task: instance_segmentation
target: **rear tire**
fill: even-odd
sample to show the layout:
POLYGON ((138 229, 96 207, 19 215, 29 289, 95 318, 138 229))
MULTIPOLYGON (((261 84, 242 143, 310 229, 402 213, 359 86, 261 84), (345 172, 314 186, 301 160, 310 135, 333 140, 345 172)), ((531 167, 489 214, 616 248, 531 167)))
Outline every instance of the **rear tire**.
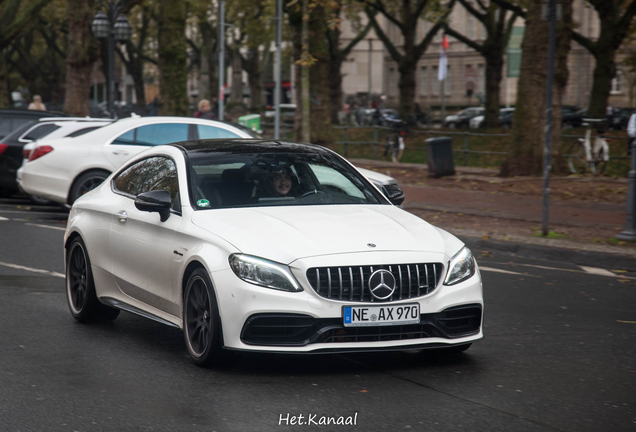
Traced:
POLYGON ((111 174, 106 171, 100 170, 92 170, 94 171, 89 171, 79 176, 74 182, 69 194, 68 203, 71 206, 77 199, 98 186, 111 174))
POLYGON ((100 303, 97 297, 89 258, 86 247, 82 239, 79 237, 73 240, 68 250, 66 262, 66 282, 67 300, 71 314, 78 322, 87 322, 101 320, 114 320, 119 315, 120 311, 100 303))

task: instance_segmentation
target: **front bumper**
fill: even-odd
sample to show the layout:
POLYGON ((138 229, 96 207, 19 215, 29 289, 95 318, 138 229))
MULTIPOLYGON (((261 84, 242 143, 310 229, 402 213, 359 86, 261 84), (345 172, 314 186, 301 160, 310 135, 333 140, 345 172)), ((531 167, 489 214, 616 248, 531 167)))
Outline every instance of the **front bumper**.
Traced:
MULTIPOLYGON (((439 285, 434 291, 421 297, 392 301, 390 305, 420 303, 420 324, 362 327, 345 327, 343 323, 343 306, 351 305, 360 306, 373 304, 341 300, 327 299, 316 294, 305 276, 306 269, 321 264, 318 259, 292 268, 293 273, 304 288, 302 292, 285 292, 261 287, 241 281, 230 269, 210 273, 216 292, 222 323, 224 347, 236 350, 270 352, 306 353, 395 350, 448 347, 470 343, 483 339, 483 291, 479 271, 470 279, 452 286, 439 285)), ((422 256, 400 259, 405 262, 444 262, 440 256, 422 256)))

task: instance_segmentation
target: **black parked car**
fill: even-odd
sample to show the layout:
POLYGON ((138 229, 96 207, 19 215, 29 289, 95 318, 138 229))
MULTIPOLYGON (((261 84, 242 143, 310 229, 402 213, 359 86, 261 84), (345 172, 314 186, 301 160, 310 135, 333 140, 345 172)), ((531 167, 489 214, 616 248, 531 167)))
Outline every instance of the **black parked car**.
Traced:
POLYGON ((65 116, 65 114, 56 112, 18 109, 0 109, 0 140, 1 140, 10 133, 24 125, 35 120, 45 117, 54 117, 65 116))
POLYGON ((580 127, 582 124, 586 113, 586 109, 583 109, 577 106, 569 105, 562 105, 561 109, 562 121, 562 127, 566 128, 569 127, 580 127))

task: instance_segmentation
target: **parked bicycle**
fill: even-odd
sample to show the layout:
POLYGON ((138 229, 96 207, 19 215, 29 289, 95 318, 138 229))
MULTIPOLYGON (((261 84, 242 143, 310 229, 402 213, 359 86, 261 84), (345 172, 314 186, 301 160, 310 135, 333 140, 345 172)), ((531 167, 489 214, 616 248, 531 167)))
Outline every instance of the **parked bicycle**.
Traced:
POLYGON ((400 162, 405 148, 405 144, 404 140, 407 130, 407 122, 400 120, 389 119, 389 124, 390 130, 386 138, 384 157, 390 155, 393 162, 400 162))
POLYGON ((568 151, 568 164, 569 168, 572 173, 584 174, 588 171, 594 174, 603 174, 606 168, 607 163, 609 160, 609 141, 604 135, 605 131, 604 120, 596 119, 583 119, 585 123, 581 124, 587 128, 584 138, 580 138, 572 145, 568 151), (592 141, 592 127, 597 126, 597 134, 592 141))

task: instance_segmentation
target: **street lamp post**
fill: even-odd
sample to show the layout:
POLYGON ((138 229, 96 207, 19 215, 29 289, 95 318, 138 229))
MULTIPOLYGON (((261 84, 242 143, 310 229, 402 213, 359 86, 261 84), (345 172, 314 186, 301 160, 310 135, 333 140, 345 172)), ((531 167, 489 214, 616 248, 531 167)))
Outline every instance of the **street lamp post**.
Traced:
POLYGON ((100 8, 95 17, 92 23, 92 31, 95 37, 99 39, 108 39, 108 76, 107 80, 108 96, 108 108, 111 118, 114 118, 113 102, 115 89, 114 88, 114 52, 116 40, 122 43, 130 39, 132 32, 132 28, 126 17, 121 13, 123 9, 124 0, 109 0, 106 2, 99 0, 100 8))

